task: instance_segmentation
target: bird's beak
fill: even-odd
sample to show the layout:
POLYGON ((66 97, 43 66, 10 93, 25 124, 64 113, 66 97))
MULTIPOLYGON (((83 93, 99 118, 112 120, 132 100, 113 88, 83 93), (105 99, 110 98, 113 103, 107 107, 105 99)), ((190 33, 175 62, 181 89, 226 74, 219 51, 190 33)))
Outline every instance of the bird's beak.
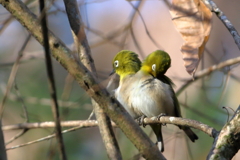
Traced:
POLYGON ((114 74, 115 73, 115 69, 113 69, 111 73, 108 75, 110 76, 114 74))

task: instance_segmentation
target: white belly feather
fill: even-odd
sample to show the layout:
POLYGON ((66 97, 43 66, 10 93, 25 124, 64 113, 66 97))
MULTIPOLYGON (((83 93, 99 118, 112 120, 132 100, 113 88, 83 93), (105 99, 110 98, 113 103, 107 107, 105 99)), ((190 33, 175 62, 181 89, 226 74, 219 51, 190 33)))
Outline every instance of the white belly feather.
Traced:
POLYGON ((160 80, 154 79, 155 82, 151 82, 153 83, 148 85, 154 85, 150 87, 147 85, 139 88, 142 88, 139 90, 135 89, 132 93, 133 96, 131 97, 132 105, 132 106, 138 110, 141 114, 137 116, 145 115, 148 117, 158 116, 159 114, 164 113, 170 116, 174 109, 174 107, 171 90, 170 91, 169 85, 166 84, 159 81, 160 80))
POLYGON ((169 85, 163 83, 157 79, 153 79, 150 75, 149 77, 152 81, 143 86, 143 82, 147 79, 137 78, 131 79, 124 83, 119 86, 115 91, 115 95, 119 102, 120 102, 133 118, 137 118, 143 115, 150 117, 157 116, 162 113, 166 113, 165 114, 174 116, 174 105, 172 97, 172 93, 169 85))

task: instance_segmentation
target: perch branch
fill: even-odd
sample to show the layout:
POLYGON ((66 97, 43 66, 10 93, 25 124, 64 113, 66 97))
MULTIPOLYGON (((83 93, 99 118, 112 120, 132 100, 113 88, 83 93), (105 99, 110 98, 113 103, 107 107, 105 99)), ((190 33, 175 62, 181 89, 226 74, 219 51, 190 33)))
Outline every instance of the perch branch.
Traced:
MULTIPOLYGON (((145 118, 144 120, 144 124, 147 125, 155 123, 162 123, 178 125, 183 126, 188 126, 199 130, 203 132, 212 137, 216 137, 215 136, 217 132, 215 129, 209 126, 198 121, 188 119, 177 117, 162 116, 159 121, 156 117, 149 118, 145 118)), ((36 123, 23 123, 11 125, 7 125, 2 127, 2 130, 5 131, 13 130, 26 129, 46 128, 52 128, 55 126, 54 122, 38 122, 36 123)), ((79 120, 75 121, 62 121, 61 124, 62 127, 75 127, 80 126, 78 127, 85 128, 96 127, 98 126, 98 122, 95 120, 79 120)), ((112 124, 114 127, 118 127, 117 126, 113 121, 112 124)))

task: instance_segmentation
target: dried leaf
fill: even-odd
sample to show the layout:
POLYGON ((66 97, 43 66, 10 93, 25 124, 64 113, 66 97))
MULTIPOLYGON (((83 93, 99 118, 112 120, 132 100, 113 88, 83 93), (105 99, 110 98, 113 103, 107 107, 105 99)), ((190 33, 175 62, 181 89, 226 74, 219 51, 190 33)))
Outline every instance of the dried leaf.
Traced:
POLYGON ((181 50, 183 55, 184 65, 185 66, 188 73, 193 75, 195 72, 202 54, 203 54, 204 48, 208 40, 211 28, 211 24, 212 14, 211 12, 201 1, 197 0, 173 0, 172 3, 172 8, 170 12, 172 16, 173 19, 172 19, 177 29, 181 34, 184 40, 184 44, 182 45, 181 50))

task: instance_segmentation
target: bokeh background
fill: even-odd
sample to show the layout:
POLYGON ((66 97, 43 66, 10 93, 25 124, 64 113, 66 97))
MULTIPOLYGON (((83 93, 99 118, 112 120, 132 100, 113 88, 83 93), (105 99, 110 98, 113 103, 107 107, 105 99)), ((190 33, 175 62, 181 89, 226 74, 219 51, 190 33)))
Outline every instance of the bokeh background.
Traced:
MULTIPOLYGON (((174 89, 177 93, 178 89, 191 77, 185 70, 180 49, 183 41, 172 22, 168 6, 164 1, 158 0, 128 1, 122 0, 79 0, 78 3, 87 36, 99 77, 99 82, 105 82, 112 69, 111 61, 116 53, 124 49, 131 50, 139 54, 140 59, 159 48, 169 53, 172 59, 172 64, 167 74, 176 85, 174 89), (139 8, 137 12, 134 8, 139 8)), ((240 93, 240 65, 233 65, 220 71, 216 71, 205 77, 195 81, 188 87, 178 94, 178 97, 184 117, 200 121, 220 130, 234 112, 230 109, 224 111, 223 106, 236 109, 240 103, 239 97, 240 93)), ((30 122, 36 122, 53 121, 50 103, 45 63, 42 46, 32 37, 24 51, 14 84, 9 94, 5 107, 3 125, 22 123, 26 121, 22 108, 23 104, 26 106, 30 122)), ((18 55, 20 50, 28 35, 28 31, 18 22, 0 5, 0 100, 2 100, 12 67, 18 55)), ((59 100, 68 104, 60 103, 62 120, 84 120, 88 118, 92 110, 90 98, 86 94, 59 63, 54 60, 54 72, 59 100)), ((190 159, 199 160, 205 159, 213 143, 213 139, 200 131, 194 130, 200 138, 197 142, 191 143, 177 127, 168 124, 164 129, 165 155, 167 159, 176 160, 190 159)), ((219 19, 213 14, 212 30, 197 72, 213 65, 232 58, 238 57, 240 52, 231 35, 219 19)), ((87 128, 64 134, 64 138, 67 154, 69 160, 83 159, 94 160, 105 160, 107 157, 98 128, 87 128)), ((7 151, 9 160, 35 160, 50 159, 59 160, 56 139, 52 139, 23 147, 7 151)), ((71 48, 73 44, 73 40, 63 1, 56 0, 48 3, 50 7, 48 13, 48 24, 51 31, 71 48)), ((240 2, 235 0, 215 0, 215 2, 226 15, 238 31, 240 30, 239 10, 240 2)), ((119 129, 115 129, 116 136, 124 159, 132 159, 138 153, 135 148, 119 129)), ((32 129, 6 147, 7 148, 43 137, 53 133, 54 129, 32 129)), ((39 11, 38 1, 31 0, 26 2, 28 6, 36 15, 39 11)), ((5 131, 4 134, 6 142, 20 131, 5 131)), ((155 142, 155 137, 147 126, 145 130, 155 142)))

